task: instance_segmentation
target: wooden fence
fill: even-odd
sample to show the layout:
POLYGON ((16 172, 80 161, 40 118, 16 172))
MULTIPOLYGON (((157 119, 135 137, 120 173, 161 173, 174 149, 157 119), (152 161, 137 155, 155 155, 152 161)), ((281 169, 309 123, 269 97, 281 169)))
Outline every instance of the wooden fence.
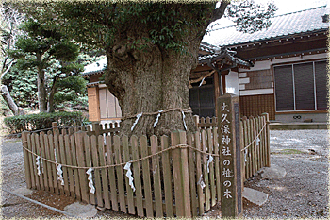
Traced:
MULTIPOLYGON (((54 128, 46 133, 42 132, 38 133, 23 132, 24 159, 26 183, 28 188, 49 191, 53 193, 64 194, 93 205, 144 217, 196 216, 209 210, 220 201, 221 195, 220 179, 221 175, 219 160, 220 148, 218 141, 218 129, 215 124, 207 128, 199 129, 195 134, 188 134, 182 131, 171 132, 171 137, 164 136, 160 137, 152 136, 148 140, 146 136, 133 136, 129 139, 125 136, 120 137, 115 134, 117 131, 94 125, 92 129, 84 128, 75 132, 73 128, 65 129, 59 129, 54 123, 54 128)), ((248 147, 242 151, 245 168, 245 178, 248 178, 263 166, 269 166, 269 138, 266 114, 265 116, 248 119, 244 118, 241 122, 241 135, 244 139, 243 144, 248 147), (261 128, 263 128, 259 135, 260 141, 253 141, 261 128)))
MULTIPOLYGON (((241 118, 240 125, 240 146, 242 146, 241 154, 241 158, 243 158, 242 165, 245 175, 244 181, 252 177, 263 167, 270 167, 270 138, 269 117, 269 113, 264 113, 260 116, 251 116, 248 118, 245 116, 241 118)), ((200 118, 196 114, 193 119, 198 130, 216 127, 218 126, 218 122, 217 117, 205 117, 200 118)))

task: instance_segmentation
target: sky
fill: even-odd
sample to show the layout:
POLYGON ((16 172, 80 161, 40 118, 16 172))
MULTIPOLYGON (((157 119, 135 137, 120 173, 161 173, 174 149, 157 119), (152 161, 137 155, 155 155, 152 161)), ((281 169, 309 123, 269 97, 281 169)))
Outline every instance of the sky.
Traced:
MULTIPOLYGON (((326 5, 330 6, 330 0, 255 0, 256 3, 261 4, 265 4, 265 5, 269 2, 271 2, 275 4, 278 9, 275 13, 275 16, 288 13, 302 10, 310 8, 314 8, 326 5)), ((225 18, 221 18, 219 22, 220 26, 228 26, 233 24, 234 23, 225 18)))

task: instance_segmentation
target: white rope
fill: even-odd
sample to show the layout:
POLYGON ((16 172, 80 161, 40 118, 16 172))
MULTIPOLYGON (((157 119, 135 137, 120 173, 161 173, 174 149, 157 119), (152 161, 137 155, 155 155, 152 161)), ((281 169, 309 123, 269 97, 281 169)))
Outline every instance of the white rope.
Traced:
POLYGON ((133 179, 131 168, 130 170, 131 162, 127 162, 124 167, 123 169, 127 170, 126 174, 126 178, 127 176, 129 180, 129 184, 133 191, 134 193, 136 189, 135 188, 133 181, 134 177, 133 179))
POLYGON ((134 128, 137 124, 139 120, 142 115, 142 112, 140 113, 136 116, 137 118, 135 122, 131 128, 131 130, 132 132, 134 128))
POLYGON ((89 181, 90 192, 91 194, 95 194, 95 188, 93 184, 92 175, 92 173, 93 169, 91 168, 89 168, 87 172, 85 173, 89 175, 88 179, 89 181))
POLYGON ((154 122, 154 126, 155 128, 158 122, 159 116, 160 118, 160 113, 164 111, 162 110, 158 110, 158 112, 155 123, 154 122))

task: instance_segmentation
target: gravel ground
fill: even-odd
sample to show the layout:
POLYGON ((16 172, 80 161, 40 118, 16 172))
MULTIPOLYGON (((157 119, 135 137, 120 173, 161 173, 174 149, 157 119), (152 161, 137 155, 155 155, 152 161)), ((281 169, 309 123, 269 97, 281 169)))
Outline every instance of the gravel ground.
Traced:
MULTIPOLYGON (((286 177, 279 179, 262 179, 260 174, 259 174, 245 182, 245 186, 269 194, 268 201, 261 207, 255 205, 244 199, 243 209, 244 207, 243 218, 328 218, 329 214, 328 199, 328 130, 271 130, 271 164, 285 168, 287 172, 286 177)), ((11 192, 19 188, 26 187, 24 180, 23 157, 22 147, 20 139, 8 139, 3 141, 1 148, 1 157, 2 189, 11 192)), ((66 217, 61 214, 50 210, 23 199, 3 191, 2 192, 0 203, 2 218, 9 218, 14 217, 19 218, 53 218, 66 217)), ((29 197, 54 207, 63 210, 64 206, 74 201, 71 198, 46 193, 36 192, 29 197), (64 204, 56 206, 53 204, 64 204)), ((119 217, 129 217, 120 213, 107 210, 103 212, 98 211, 97 218, 104 217, 108 218, 119 217)), ((201 218, 217 218, 221 215, 217 206, 201 218)))

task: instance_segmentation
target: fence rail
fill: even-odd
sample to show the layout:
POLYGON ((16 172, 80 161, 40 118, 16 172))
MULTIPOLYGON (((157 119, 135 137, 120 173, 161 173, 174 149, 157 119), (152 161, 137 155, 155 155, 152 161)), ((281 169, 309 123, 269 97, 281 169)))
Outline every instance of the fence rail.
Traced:
MULTIPOLYGON (((160 137, 152 136, 148 140, 146 136, 133 136, 129 139, 124 134, 120 137, 116 134, 119 126, 111 128, 94 125, 90 128, 78 128, 60 129, 53 123, 53 130, 37 133, 23 132, 24 159, 26 183, 28 188, 49 191, 53 193, 64 194, 93 205, 145 217, 197 216, 209 210, 221 200, 221 189, 220 182, 221 174, 219 157, 221 152, 221 147, 218 142, 218 128, 215 123, 207 127, 206 118, 202 128, 192 135, 182 131, 171 132, 171 137, 164 136, 160 137)), ((269 131, 267 114, 253 118, 242 118, 241 126, 242 156, 246 179, 254 175, 257 170, 264 166, 269 166, 269 131), (255 141, 258 134, 259 141, 255 141), (245 149, 248 143, 252 143, 245 149)))

